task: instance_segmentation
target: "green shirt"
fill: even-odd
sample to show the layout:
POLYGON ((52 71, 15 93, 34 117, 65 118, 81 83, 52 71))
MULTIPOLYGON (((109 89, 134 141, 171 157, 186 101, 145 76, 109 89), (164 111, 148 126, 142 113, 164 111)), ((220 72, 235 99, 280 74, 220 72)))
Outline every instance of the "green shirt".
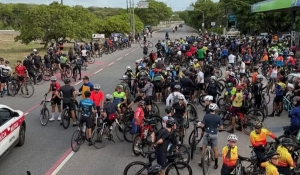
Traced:
POLYGON ((60 62, 61 64, 65 64, 67 61, 67 57, 61 56, 60 58, 60 62))
POLYGON ((204 50, 203 49, 199 49, 197 50, 198 58, 199 59, 204 59, 204 50))

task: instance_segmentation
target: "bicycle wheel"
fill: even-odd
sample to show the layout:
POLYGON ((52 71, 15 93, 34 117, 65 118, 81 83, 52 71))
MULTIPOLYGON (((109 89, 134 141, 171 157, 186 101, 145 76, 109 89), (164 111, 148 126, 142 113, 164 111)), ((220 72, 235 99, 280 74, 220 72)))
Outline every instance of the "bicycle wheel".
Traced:
POLYGON ((191 160, 193 160, 194 150, 195 152, 196 146, 196 139, 194 135, 193 137, 191 132, 189 139, 190 142, 190 137, 192 137, 191 140, 192 140, 191 143, 189 143, 191 151, 191 160))
POLYGON ((105 139, 103 136, 104 134, 104 130, 103 132, 102 127, 98 127, 97 129, 96 127, 92 133, 92 136, 91 141, 94 147, 98 149, 100 149, 106 146, 108 141, 106 137, 105 139))
MULTIPOLYGON (((195 130, 193 130, 190 134, 188 142, 190 146, 191 146, 193 139, 193 138, 195 134, 195 130)), ((198 144, 198 142, 199 144, 202 139, 201 135, 198 134, 198 137, 195 137, 195 148, 198 144)))
POLYGON ((166 169, 165 171, 165 175, 178 175, 182 174, 187 175, 192 175, 193 173, 192 169, 187 163, 183 162, 175 162, 170 164, 169 164, 166 169), (183 168, 178 168, 181 167, 183 168))
POLYGON ((255 125, 259 122, 261 121, 255 116, 250 114, 247 115, 244 115, 244 117, 242 121, 241 122, 243 130, 244 133, 248 135, 255 129, 255 125))
POLYGON ((45 82, 44 78, 43 73, 40 72, 36 74, 36 81, 37 85, 43 84, 45 82))
POLYGON ((136 161, 131 163, 126 166, 123 172, 123 175, 131 175, 135 174, 136 175, 148 175, 148 165, 145 163, 140 161, 136 161))
POLYGON ((130 124, 126 126, 124 130, 124 134, 123 132, 124 136, 124 138, 127 142, 132 143, 133 142, 133 138, 134 134, 132 132, 132 128, 131 124, 130 124))
POLYGON ((217 78, 221 78, 222 76, 222 70, 219 68, 215 68, 214 72, 215 70, 215 74, 217 78))
POLYGON ((65 74, 67 78, 71 78, 72 76, 72 70, 70 66, 68 69, 67 67, 65 74))
POLYGON ((63 128, 66 129, 69 127, 70 123, 70 118, 71 118, 70 114, 69 109, 64 109, 61 115, 61 120, 63 128))
POLYGON ((206 95, 202 95, 198 98, 199 104, 203 107, 207 106, 206 105, 204 100, 203 100, 206 95))
POLYGON ((51 77, 51 71, 49 70, 44 70, 43 74, 43 78, 45 81, 49 81, 51 77))
POLYGON ((157 115, 160 116, 160 112, 159 108, 156 103, 152 103, 151 108, 152 112, 157 115))
POLYGON ((228 111, 218 111, 217 113, 221 118, 223 123, 223 127, 226 128, 230 126, 231 126, 231 118, 232 118, 229 113, 226 112, 228 111))
POLYGON ((188 129, 189 127, 189 116, 187 115, 184 119, 184 123, 185 129, 188 129))
POLYGON ((211 162, 210 155, 211 157, 209 149, 207 147, 204 154, 204 158, 203 156, 201 163, 202 161, 202 167, 203 173, 204 175, 208 175, 209 174, 210 160, 211 162))
POLYGON ((88 59, 88 63, 91 64, 93 64, 95 61, 95 57, 91 56, 86 59, 88 59))
POLYGON ((71 147, 74 152, 76 152, 80 149, 80 145, 83 143, 83 139, 80 131, 78 130, 77 130, 73 133, 71 141, 71 147))
POLYGON ((20 89, 21 93, 21 96, 25 98, 30 98, 34 93, 34 86, 31 84, 24 83, 21 87, 20 89))
POLYGON ((49 120, 49 112, 48 108, 43 108, 41 111, 40 117, 40 121, 43 126, 46 126, 49 120))
POLYGON ((264 110, 258 109, 253 109, 249 111, 245 114, 247 115, 251 114, 251 115, 256 117, 262 122, 264 122, 265 116, 266 118, 265 111, 264 110))
POLYGON ((13 79, 12 81, 11 79, 11 83, 10 81, 8 88, 11 95, 13 97, 17 94, 19 89, 18 90, 19 84, 18 86, 18 81, 13 79))
POLYGON ((197 111, 194 105, 190 103, 188 103, 187 106, 187 115, 189 115, 188 118, 192 121, 196 120, 198 118, 197 111))
POLYGON ((123 132, 124 128, 125 125, 121 122, 119 126, 119 124, 116 124, 115 128, 115 132, 117 137, 120 142, 124 142, 125 141, 124 134, 123 132))
MULTIPOLYGON (((189 163, 191 158, 190 155, 188 148, 184 145, 182 144, 178 144, 177 146, 179 154, 176 157, 176 162, 184 162, 188 164, 189 163)), ((178 167, 181 169, 181 166, 178 167)))

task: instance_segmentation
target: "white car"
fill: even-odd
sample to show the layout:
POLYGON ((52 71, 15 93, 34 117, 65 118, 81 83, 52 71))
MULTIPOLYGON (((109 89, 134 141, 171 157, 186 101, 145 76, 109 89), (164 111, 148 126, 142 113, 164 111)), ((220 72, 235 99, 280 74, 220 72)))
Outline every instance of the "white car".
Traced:
POLYGON ((5 105, 1 104, 0 105, 0 159, 4 157, 8 151, 17 145, 18 146, 22 146, 25 142, 25 135, 26 127, 25 116, 23 112, 19 110, 15 110, 5 105))

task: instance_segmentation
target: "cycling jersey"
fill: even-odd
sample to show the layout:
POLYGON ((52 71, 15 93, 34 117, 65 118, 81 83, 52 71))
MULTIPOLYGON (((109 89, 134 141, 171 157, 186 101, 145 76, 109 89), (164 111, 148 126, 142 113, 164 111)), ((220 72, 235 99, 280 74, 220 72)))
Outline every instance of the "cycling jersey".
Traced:
POLYGON ((92 113, 93 108, 94 110, 96 109, 95 104, 93 101, 88 98, 85 99, 81 100, 79 103, 79 109, 81 109, 82 110, 81 115, 85 117, 90 117, 92 113))
POLYGON ((0 77, 9 77, 11 72, 12 72, 12 70, 10 66, 0 65, 0 74, 1 76, 0 77))
POLYGON ((266 172, 266 174, 264 175, 279 175, 279 173, 276 166, 269 162, 264 162, 259 165, 264 168, 265 168, 266 172))
POLYGON ((282 83, 283 82, 278 82, 276 85, 276 96, 282 96, 283 95, 286 88, 286 84, 282 83))
POLYGON ((19 75, 17 76, 21 76, 24 77, 25 75, 26 67, 22 65, 17 66, 15 68, 15 72, 19 75))
POLYGON ((104 102, 104 93, 101 91, 97 92, 97 94, 94 90, 93 92, 92 90, 90 98, 95 104, 95 106, 100 106, 100 104, 103 100, 104 102))
POLYGON ((67 60, 68 60, 67 57, 61 56, 60 59, 60 63, 62 64, 66 64, 67 60))
POLYGON ((273 138, 274 139, 277 137, 271 132, 266 129, 262 128, 260 134, 256 134, 255 130, 250 133, 250 141, 253 147, 257 147, 261 145, 264 146, 267 144, 267 136, 269 136, 273 138))
POLYGON ((235 167, 236 165, 236 164, 238 157, 238 148, 236 145, 234 148, 228 147, 230 146, 225 146, 224 148, 223 146, 222 152, 222 156, 223 164, 227 166, 228 167, 235 167))
POLYGON ((281 145, 281 147, 280 145, 277 149, 277 153, 280 155, 278 161, 278 165, 276 166, 281 167, 294 167, 295 165, 295 164, 292 157, 287 148, 281 145))
POLYGON ((225 93, 225 95, 231 95, 231 96, 236 94, 236 87, 232 87, 232 89, 227 89, 225 93))
POLYGON ((135 125, 142 126, 143 121, 145 114, 144 116, 144 112, 143 107, 142 109, 139 105, 139 107, 137 107, 134 113, 135 125))
POLYGON ((204 53, 205 53, 203 49, 199 49, 198 51, 197 49, 198 59, 204 59, 204 53))
POLYGON ((291 117, 290 121, 291 125, 293 125, 300 126, 300 108, 298 107, 293 108, 290 112, 289 115, 291 117))
POLYGON ((116 90, 112 95, 113 97, 113 103, 116 107, 118 105, 125 100, 126 100, 126 94, 123 92, 118 93, 116 90))
POLYGON ((84 92, 86 91, 93 91, 94 89, 93 88, 93 84, 89 82, 87 84, 83 84, 79 90, 79 92, 83 92, 82 94, 82 98, 85 98, 84 92))
POLYGON ((232 97, 233 99, 232 106, 235 107, 241 107, 243 103, 243 96, 242 92, 237 92, 239 93, 234 93, 236 94, 232 97))

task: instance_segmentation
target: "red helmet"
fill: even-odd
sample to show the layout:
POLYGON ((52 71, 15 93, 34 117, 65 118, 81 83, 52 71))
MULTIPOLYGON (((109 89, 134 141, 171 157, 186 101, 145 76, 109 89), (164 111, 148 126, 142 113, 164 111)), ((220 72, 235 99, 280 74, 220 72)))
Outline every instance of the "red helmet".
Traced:
POLYGON ((238 90, 242 90, 243 89, 241 85, 237 85, 236 88, 238 90))

